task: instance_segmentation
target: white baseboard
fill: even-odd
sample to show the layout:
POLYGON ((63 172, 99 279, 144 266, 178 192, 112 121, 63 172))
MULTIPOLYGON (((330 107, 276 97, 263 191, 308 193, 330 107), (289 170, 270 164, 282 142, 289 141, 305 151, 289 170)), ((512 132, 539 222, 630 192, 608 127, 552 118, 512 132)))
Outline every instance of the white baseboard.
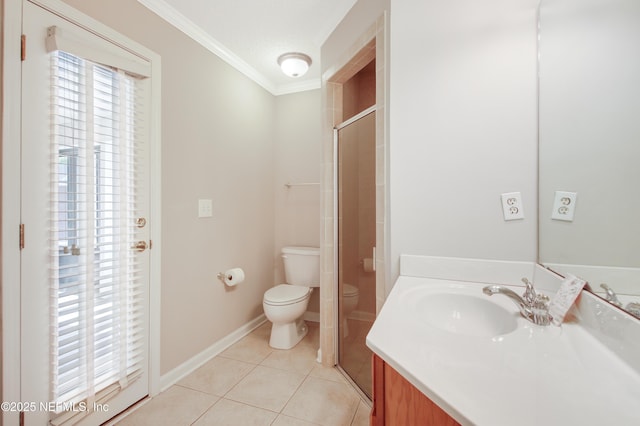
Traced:
MULTIPOLYGON (((363 311, 358 311, 356 310, 351 313, 348 318, 350 319, 362 321, 374 322, 376 317, 375 313, 371 313, 363 311)), ((318 312, 306 311, 302 318, 306 321, 316 322, 320 323, 320 316, 318 312)))
POLYGON ((224 337, 209 347, 185 362, 167 373, 161 376, 160 381, 160 392, 165 390, 198 368, 261 325, 268 320, 263 314, 224 337))
POLYGON ((308 311, 304 313, 302 318, 306 321, 317 322, 319 323, 320 321, 320 316, 319 312, 314 312, 308 311))
POLYGON ((362 321, 371 322, 371 323, 375 321, 376 315, 373 313, 362 311, 354 310, 356 311, 351 312, 348 317, 349 319, 362 321))

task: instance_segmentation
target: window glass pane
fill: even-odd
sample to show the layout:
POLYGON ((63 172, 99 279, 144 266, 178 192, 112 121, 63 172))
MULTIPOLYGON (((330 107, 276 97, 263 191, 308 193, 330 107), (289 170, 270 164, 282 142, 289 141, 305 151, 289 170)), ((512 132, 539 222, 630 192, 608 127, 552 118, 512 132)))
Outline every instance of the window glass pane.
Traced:
POLYGON ((116 383, 125 386, 129 376, 137 371, 141 342, 134 337, 142 326, 142 311, 137 304, 140 284, 135 253, 130 249, 136 236, 135 219, 136 134, 135 130, 136 80, 129 76, 58 50, 52 54, 52 112, 53 122, 51 182, 55 200, 52 204, 52 258, 56 259, 52 268, 51 281, 52 315, 54 327, 52 331, 52 360, 54 365, 52 381, 52 400, 58 402, 81 401, 116 383))

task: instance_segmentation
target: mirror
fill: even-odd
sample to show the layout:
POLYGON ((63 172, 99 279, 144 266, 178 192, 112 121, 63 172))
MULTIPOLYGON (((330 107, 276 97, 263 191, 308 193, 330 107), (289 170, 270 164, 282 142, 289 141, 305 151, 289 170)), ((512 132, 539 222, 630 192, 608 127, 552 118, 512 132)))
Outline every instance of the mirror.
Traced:
POLYGON ((587 280, 595 292, 602 292, 600 284, 605 283, 618 294, 640 295, 640 0, 541 0, 539 14, 539 263, 563 275, 571 273, 587 280))

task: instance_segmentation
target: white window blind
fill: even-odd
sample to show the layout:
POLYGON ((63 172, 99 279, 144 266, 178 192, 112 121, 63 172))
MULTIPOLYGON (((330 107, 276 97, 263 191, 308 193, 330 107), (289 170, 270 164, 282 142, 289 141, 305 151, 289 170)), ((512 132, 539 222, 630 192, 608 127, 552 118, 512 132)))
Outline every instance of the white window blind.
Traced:
POLYGON ((137 154, 142 135, 141 90, 138 78, 61 51, 51 52, 51 195, 50 231, 51 267, 50 280, 52 401, 57 404, 58 411, 68 411, 52 423, 61 424, 78 414, 72 404, 86 403, 90 410, 94 402, 102 402, 126 386, 139 375, 143 361, 145 300, 143 278, 139 257, 132 247, 139 237, 135 220, 139 214, 136 199, 137 154))
POLYGON ((146 60, 124 49, 123 47, 114 45, 113 42, 103 39, 98 36, 98 39, 94 38, 89 42, 85 34, 80 30, 69 28, 63 29, 56 26, 47 27, 47 36, 45 40, 45 45, 48 52, 63 51, 90 61, 97 64, 102 64, 119 69, 125 70, 129 73, 148 78, 151 74, 150 63, 146 60))

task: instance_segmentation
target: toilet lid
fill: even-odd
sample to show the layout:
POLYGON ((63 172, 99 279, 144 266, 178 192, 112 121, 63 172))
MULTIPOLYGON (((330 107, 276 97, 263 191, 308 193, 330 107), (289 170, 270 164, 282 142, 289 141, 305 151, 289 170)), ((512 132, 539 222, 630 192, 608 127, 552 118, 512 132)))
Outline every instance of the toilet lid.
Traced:
POLYGON ((345 283, 343 283, 343 296, 349 297, 350 296, 355 296, 359 294, 359 292, 358 288, 352 285, 345 283))
POLYGON ((287 247, 283 247, 280 251, 284 254, 306 255, 315 256, 319 256, 320 252, 318 247, 296 246, 291 246, 287 247))
POLYGON ((303 300, 308 297, 312 289, 309 287, 284 284, 280 284, 266 291, 264 295, 264 302, 273 305, 284 305, 293 304, 303 300))

